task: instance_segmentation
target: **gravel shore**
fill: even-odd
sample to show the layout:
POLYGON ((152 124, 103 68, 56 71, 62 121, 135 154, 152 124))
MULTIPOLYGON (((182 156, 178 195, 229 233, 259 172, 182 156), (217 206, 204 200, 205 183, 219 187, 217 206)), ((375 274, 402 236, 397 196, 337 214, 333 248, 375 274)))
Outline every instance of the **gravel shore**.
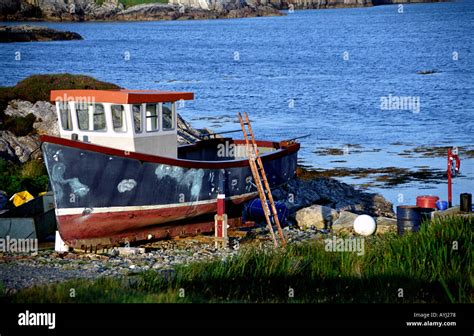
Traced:
MULTIPOLYGON (((262 228, 255 228, 247 232, 238 232, 230 235, 228 249, 216 249, 211 236, 201 236, 158 241, 145 245, 141 245, 139 249, 130 249, 131 253, 119 254, 118 250, 110 250, 106 253, 96 254, 75 252, 59 253, 51 249, 40 250, 36 255, 0 253, 0 280, 6 293, 13 293, 21 289, 37 285, 43 285, 73 279, 95 279, 101 277, 127 277, 146 270, 155 270, 159 272, 171 272, 176 265, 184 265, 195 262, 214 260, 225 260, 234 256, 241 252, 243 246, 258 245, 271 249, 272 245, 266 230, 262 228)), ((301 230, 295 227, 285 227, 284 230, 287 242, 291 244, 317 237, 325 237, 316 229, 301 230)))

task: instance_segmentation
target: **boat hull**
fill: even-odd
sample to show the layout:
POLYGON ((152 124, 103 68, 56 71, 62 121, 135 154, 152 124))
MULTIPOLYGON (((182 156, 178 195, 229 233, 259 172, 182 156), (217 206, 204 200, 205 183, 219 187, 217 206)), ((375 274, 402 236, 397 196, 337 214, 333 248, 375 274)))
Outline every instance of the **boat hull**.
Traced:
MULTIPOLYGON (((164 227, 216 212, 217 195, 219 190, 225 193, 227 206, 237 208, 247 201, 257 196, 257 192, 247 160, 199 161, 166 158, 128 152, 82 142, 46 136, 42 136, 44 157, 55 199, 57 223, 62 239, 73 247, 79 242, 111 236, 119 236, 126 233, 133 238, 133 232, 151 232, 164 227)), ((271 187, 286 183, 296 172, 298 144, 276 149, 272 152, 261 156, 271 187)), ((278 143, 264 143, 268 145, 279 147, 278 143)), ((198 145, 205 148, 206 143, 198 145)))

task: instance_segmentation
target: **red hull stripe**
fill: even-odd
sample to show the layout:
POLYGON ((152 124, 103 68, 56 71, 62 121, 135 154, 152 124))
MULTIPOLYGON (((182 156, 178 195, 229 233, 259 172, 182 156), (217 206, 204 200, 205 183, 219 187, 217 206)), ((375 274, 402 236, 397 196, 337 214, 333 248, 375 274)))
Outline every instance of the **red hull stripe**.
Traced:
MULTIPOLYGON (((199 204, 184 206, 170 206, 153 209, 143 209, 127 210, 125 206, 122 211, 108 212, 92 212, 88 214, 59 215, 57 210, 57 216, 58 226, 62 239, 66 241, 104 237, 122 232, 130 231, 147 228, 148 226, 163 225, 169 222, 175 222, 210 213, 215 213, 217 208, 217 200, 199 204)), ((255 197, 256 193, 249 193, 232 198, 229 202, 236 204, 240 204, 255 197)))

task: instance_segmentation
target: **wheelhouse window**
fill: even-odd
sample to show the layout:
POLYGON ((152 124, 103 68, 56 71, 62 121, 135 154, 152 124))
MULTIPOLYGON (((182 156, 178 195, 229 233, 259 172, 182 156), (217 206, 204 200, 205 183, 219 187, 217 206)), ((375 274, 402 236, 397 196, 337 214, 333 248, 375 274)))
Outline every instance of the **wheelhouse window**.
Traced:
POLYGON ((159 130, 159 113, 158 104, 146 104, 146 131, 149 132, 154 132, 159 130))
POLYGON ((105 131, 106 129, 106 124, 105 109, 103 105, 101 104, 90 104, 92 105, 88 108, 91 109, 92 107, 92 111, 89 113, 92 113, 93 117, 93 130, 96 131, 105 131))
POLYGON ((85 131, 105 131, 106 127, 105 110, 103 104, 91 104, 75 103, 76 111, 79 129, 85 131))
POLYGON ((79 103, 75 103, 75 107, 79 129, 85 131, 89 130, 89 113, 88 104, 79 103))
POLYGON ((162 126, 163 130, 173 130, 174 128, 174 118, 173 107, 173 103, 169 102, 162 104, 162 126))
POLYGON ((133 105, 132 106, 132 112, 134 124, 134 127, 135 133, 141 133, 142 131, 142 124, 141 105, 139 104, 135 104, 133 105))
POLYGON ((115 132, 126 132, 127 130, 125 115, 125 109, 123 105, 111 105, 112 120, 113 124, 113 128, 115 132))
POLYGON ((59 113, 60 115, 61 126, 63 130, 68 130, 68 131, 73 129, 71 114, 71 111, 68 102, 58 102, 59 113))

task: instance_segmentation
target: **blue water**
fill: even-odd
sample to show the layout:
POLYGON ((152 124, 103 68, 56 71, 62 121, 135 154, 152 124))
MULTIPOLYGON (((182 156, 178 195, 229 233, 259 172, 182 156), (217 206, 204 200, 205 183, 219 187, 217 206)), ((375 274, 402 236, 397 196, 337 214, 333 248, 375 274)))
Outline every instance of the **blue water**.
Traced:
MULTIPOLYGON (((297 11, 282 17, 223 20, 120 23, 40 23, 53 28, 78 32, 84 37, 83 41, 2 44, 0 48, 0 85, 12 85, 30 74, 65 72, 90 75, 99 79, 116 83, 126 88, 145 89, 182 90, 195 92, 195 101, 187 103, 180 113, 197 127, 207 127, 222 131, 239 128, 235 116, 238 111, 246 111, 250 114, 257 137, 279 140, 310 134, 301 140, 300 163, 318 168, 349 167, 413 167, 427 165, 436 169, 445 169, 445 159, 407 158, 398 155, 400 151, 423 145, 461 145, 474 147, 473 51, 474 1, 405 5, 403 14, 398 13, 398 6, 380 6, 371 8, 297 11), (420 98, 420 113, 405 110, 380 110, 380 99, 389 95, 420 98), (318 155, 312 152, 319 147, 344 148, 344 144, 359 144, 366 152, 333 157, 318 155), (434 69, 440 71, 430 75, 419 75, 417 71, 434 69), (15 60, 15 52, 21 52, 21 61, 15 60)), ((413 183, 392 189, 376 189, 396 203, 398 194, 404 194, 403 204, 413 202, 417 194, 433 193, 446 200, 446 184, 413 183)), ((463 176, 455 179, 454 194, 474 191, 474 159, 463 159, 461 169, 463 176)), ((349 182, 360 182, 345 178, 349 182)))

